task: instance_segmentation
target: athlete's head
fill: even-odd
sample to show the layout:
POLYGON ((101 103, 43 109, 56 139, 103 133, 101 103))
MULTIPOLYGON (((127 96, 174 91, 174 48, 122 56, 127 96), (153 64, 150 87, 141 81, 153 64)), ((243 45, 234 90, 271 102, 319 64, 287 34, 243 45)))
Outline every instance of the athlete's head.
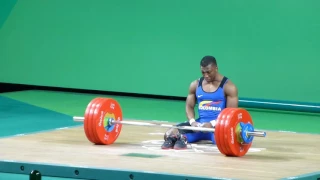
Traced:
POLYGON ((207 82, 209 82, 213 81, 218 71, 217 63, 215 58, 212 56, 205 56, 201 59, 200 64, 201 71, 203 75, 203 76, 207 82))

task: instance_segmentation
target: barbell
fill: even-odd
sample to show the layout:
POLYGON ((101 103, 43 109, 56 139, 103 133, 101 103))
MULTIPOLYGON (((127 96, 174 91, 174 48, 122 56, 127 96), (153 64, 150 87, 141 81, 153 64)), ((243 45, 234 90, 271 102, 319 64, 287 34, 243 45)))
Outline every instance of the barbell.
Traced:
POLYGON ((124 121, 121 106, 115 99, 97 97, 90 101, 86 108, 84 117, 74 116, 72 120, 84 123, 84 131, 88 140, 94 144, 101 145, 109 145, 114 143, 119 136, 122 129, 122 125, 151 126, 169 128, 173 128, 206 132, 214 132, 216 144, 219 151, 226 156, 234 156, 238 157, 243 156, 247 153, 252 144, 253 138, 254 136, 259 137, 266 137, 266 132, 254 130, 252 119, 248 111, 242 108, 226 108, 222 110, 218 117, 214 128, 197 127, 187 126, 181 126, 159 123, 136 122, 132 121, 124 121))

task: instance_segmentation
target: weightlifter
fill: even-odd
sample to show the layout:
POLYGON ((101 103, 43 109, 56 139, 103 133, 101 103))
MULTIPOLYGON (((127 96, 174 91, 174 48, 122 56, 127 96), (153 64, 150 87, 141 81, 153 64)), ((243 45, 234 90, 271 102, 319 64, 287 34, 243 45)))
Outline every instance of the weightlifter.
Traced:
MULTIPOLYGON (((188 95, 186 99, 186 113, 188 121, 176 125, 179 126, 185 126, 202 127, 213 128, 216 122, 215 121, 222 110, 227 107, 238 107, 238 89, 228 78, 219 73, 216 59, 212 56, 204 56, 200 62, 200 66, 203 77, 200 78, 191 82, 188 95), (197 102, 197 106, 199 117, 195 120, 195 113, 194 109, 197 102)), ((215 143, 214 133, 210 132, 197 132, 190 130, 183 130, 172 128, 167 131, 164 136, 165 141, 161 147, 163 149, 177 149, 175 150, 187 149, 187 143, 193 143, 202 140, 211 140, 214 145, 215 143)))

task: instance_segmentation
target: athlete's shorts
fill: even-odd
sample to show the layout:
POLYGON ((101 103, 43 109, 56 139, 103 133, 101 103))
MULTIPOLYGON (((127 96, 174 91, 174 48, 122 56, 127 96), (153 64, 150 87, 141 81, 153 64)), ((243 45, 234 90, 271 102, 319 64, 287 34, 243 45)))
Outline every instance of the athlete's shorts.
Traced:
MULTIPOLYGON (((179 132, 182 134, 186 135, 187 139, 188 142, 191 143, 197 142, 203 140, 208 140, 212 141, 213 144, 215 144, 215 140, 214 133, 212 132, 195 132, 191 130, 185 130, 179 129, 179 132)), ((189 122, 185 122, 177 124, 177 126, 191 126, 189 122)), ((195 121, 200 122, 202 121, 198 119, 195 121)))

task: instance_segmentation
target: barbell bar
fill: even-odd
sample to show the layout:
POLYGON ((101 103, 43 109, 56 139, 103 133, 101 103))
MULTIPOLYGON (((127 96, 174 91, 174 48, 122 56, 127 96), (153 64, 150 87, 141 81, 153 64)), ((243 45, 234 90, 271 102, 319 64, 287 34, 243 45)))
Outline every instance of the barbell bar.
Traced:
MULTIPOLYGON (((176 126, 168 124, 154 123, 139 122, 131 121, 127 121, 121 120, 123 121, 118 121, 111 119, 109 123, 110 125, 119 124, 129 125, 144 126, 160 127, 167 128, 174 128, 184 130, 189 130, 205 132, 215 132, 215 128, 196 127, 188 126, 176 126)), ((250 136, 264 137, 266 136, 266 132, 260 131, 256 131, 250 132, 252 131, 246 131, 247 135, 250 136)), ((78 116, 74 116, 73 119, 74 121, 79 122, 83 122, 85 118, 83 117, 78 116)))

